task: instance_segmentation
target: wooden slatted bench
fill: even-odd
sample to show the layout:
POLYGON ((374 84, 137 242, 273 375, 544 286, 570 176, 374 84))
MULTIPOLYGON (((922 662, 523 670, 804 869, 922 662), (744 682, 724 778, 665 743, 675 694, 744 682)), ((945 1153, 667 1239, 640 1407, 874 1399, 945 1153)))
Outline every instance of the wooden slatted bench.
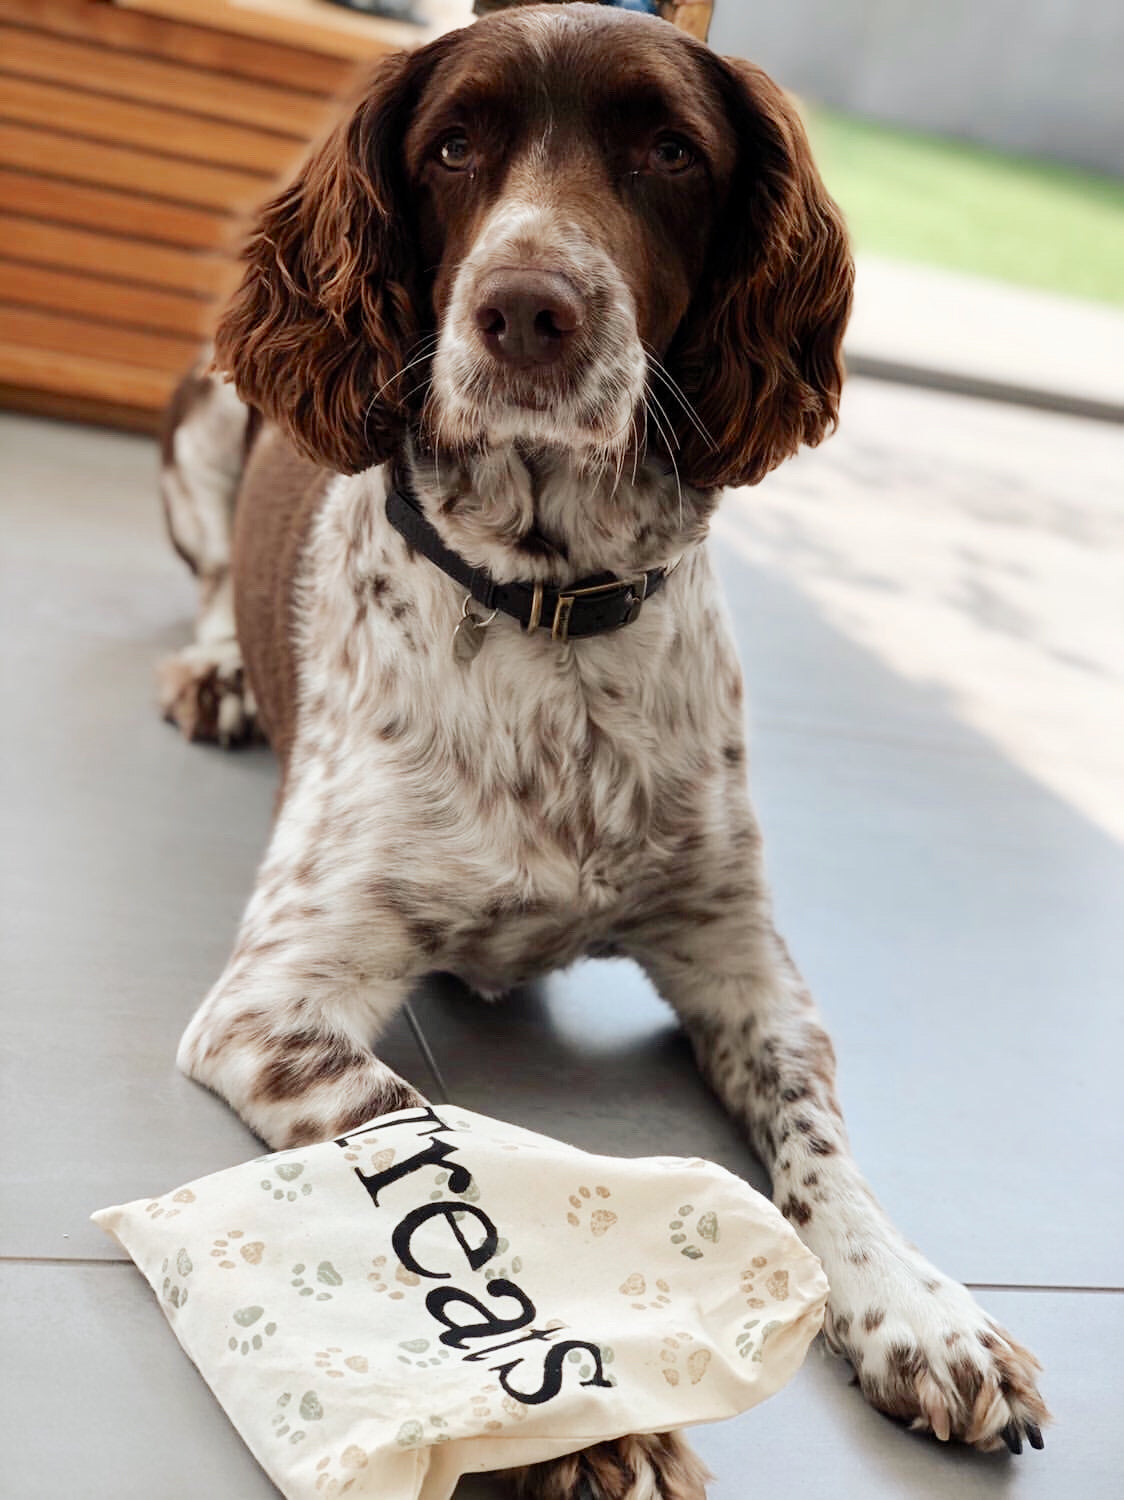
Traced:
POLYGON ((234 280, 233 258, 248 212, 297 161, 365 62, 388 50, 417 43, 470 17, 469 1, 431 0, 429 28, 376 21, 309 0, 0 0, 0 405, 147 430, 155 427, 174 384, 209 331, 216 302, 234 280))

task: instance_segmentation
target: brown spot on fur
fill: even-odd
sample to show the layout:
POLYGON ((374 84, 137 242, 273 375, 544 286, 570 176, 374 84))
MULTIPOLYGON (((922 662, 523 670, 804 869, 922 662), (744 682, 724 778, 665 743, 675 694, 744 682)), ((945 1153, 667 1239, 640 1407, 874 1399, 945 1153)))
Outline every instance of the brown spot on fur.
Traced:
POLYGON ((885 1317, 885 1310, 880 1308, 870 1308, 865 1313, 863 1319, 863 1327, 867 1333, 872 1333, 880 1327, 885 1317))
POLYGON ((307 1029, 274 1039, 274 1055, 262 1068, 256 1081, 255 1096, 262 1102, 274 1103, 296 1098, 320 1084, 340 1079, 353 1070, 366 1069, 372 1060, 372 1054, 349 1040, 315 1028, 307 1029))
POLYGON ((425 1104, 425 1098, 410 1085, 387 1070, 385 1084, 368 1096, 364 1103, 340 1114, 332 1123, 330 1135, 334 1137, 344 1135, 377 1116, 425 1104))
POLYGON ((962 1336, 959 1331, 954 1330, 945 1335, 945 1343, 947 1347, 952 1347, 961 1340, 962 1336))
POLYGON ((782 1215, 798 1226, 803 1227, 813 1218, 813 1209, 808 1203, 790 1195, 781 1209, 782 1215))
POLYGON ((854 1247, 848 1253, 847 1258, 850 1263, 856 1265, 863 1265, 868 1263, 870 1259, 868 1251, 862 1247, 854 1247))
POLYGON ((250 1009, 235 1016, 225 1025, 222 1031, 208 1047, 204 1055, 204 1063, 210 1063, 229 1047, 249 1046, 257 1048, 269 1036, 269 1020, 266 1012, 258 1009, 250 1009))
POLYGON ((809 1172, 802 1178, 802 1185, 809 1187, 816 1186, 819 1180, 817 1172, 809 1172))
POLYGON ((834 1144, 818 1136, 812 1136, 808 1142, 808 1148, 814 1154, 821 1157, 829 1156, 835 1153, 837 1148, 834 1144))

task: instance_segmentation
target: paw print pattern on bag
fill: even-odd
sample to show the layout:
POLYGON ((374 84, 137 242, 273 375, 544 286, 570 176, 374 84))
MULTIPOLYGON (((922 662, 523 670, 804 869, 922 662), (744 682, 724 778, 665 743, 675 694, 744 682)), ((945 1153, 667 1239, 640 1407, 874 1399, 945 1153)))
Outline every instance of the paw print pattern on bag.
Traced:
POLYGON ((355 1354, 340 1358, 344 1351, 337 1345, 315 1352, 315 1366, 331 1379, 345 1379, 349 1373, 353 1375, 366 1375, 369 1371, 369 1362, 365 1356, 355 1354))
MULTIPOLYGON (((686 1204, 679 1208, 676 1216, 669 1224, 671 1244, 682 1247, 680 1252, 684 1257, 694 1260, 703 1258, 705 1252, 698 1244, 691 1242, 691 1228, 689 1221, 695 1213, 694 1205, 686 1204)), ((716 1244, 720 1237, 718 1217, 715 1212, 705 1212, 698 1216, 693 1232, 696 1238, 716 1244)))
POLYGON ((702 1348, 687 1350, 686 1346, 693 1341, 689 1333, 683 1332, 676 1336, 669 1336, 663 1339, 659 1357, 664 1378, 673 1388, 686 1381, 693 1385, 699 1384, 705 1376, 713 1357, 709 1349, 702 1348))
MULTIPOLYGON (((317 1291, 315 1287, 307 1283, 305 1278, 306 1268, 305 1263, 297 1263, 292 1268, 292 1277, 290 1283, 302 1297, 314 1296, 317 1301, 332 1300, 332 1292, 325 1290, 317 1291)), ((322 1287, 340 1287, 344 1280, 329 1260, 319 1262, 315 1272, 316 1280, 322 1287)))
POLYGON ((669 1283, 659 1277, 653 1284, 653 1299, 648 1301, 640 1300, 648 1295, 649 1290, 646 1278, 640 1272, 634 1272, 628 1276, 619 1288, 620 1294, 630 1299, 632 1308, 638 1311, 660 1310, 669 1305, 671 1300, 669 1283))
POLYGON ((592 1235, 598 1237, 608 1232, 617 1222, 617 1213, 604 1207, 593 1206, 594 1193, 598 1199, 607 1200, 612 1196, 608 1187, 598 1185, 592 1192, 587 1186, 582 1186, 568 1198, 570 1209, 566 1215, 567 1223, 572 1227, 581 1227, 583 1214, 589 1208, 588 1226, 592 1235))
POLYGON ((294 1183, 304 1173, 305 1167, 303 1163, 288 1161, 280 1161, 273 1166, 273 1172, 280 1181, 281 1186, 267 1178, 261 1180, 260 1185, 262 1190, 270 1193, 275 1200, 297 1201, 298 1196, 307 1196, 313 1191, 312 1184, 307 1181, 301 1184, 299 1190, 288 1185, 294 1183))
POLYGON ((265 1342, 273 1337, 277 1330, 277 1324, 271 1321, 257 1327, 264 1313, 264 1308, 256 1304, 235 1310, 232 1314, 233 1319, 236 1324, 247 1331, 247 1336, 241 1339, 236 1334, 228 1338, 228 1347, 231 1352, 240 1352, 244 1356, 262 1349, 265 1342), (248 1331, 251 1327, 255 1330, 251 1335, 248 1331))
POLYGON ((165 1258, 162 1265, 163 1282, 162 1289, 163 1300, 173 1308, 179 1309, 186 1304, 188 1297, 187 1279, 191 1274, 194 1267, 186 1248, 180 1248, 175 1257, 174 1266, 170 1258, 165 1258))
POLYGON ((738 1352, 743 1359, 751 1357, 753 1362, 762 1363, 765 1341, 781 1324, 778 1320, 772 1320, 761 1326, 761 1320, 755 1318, 744 1323, 735 1341, 738 1352))

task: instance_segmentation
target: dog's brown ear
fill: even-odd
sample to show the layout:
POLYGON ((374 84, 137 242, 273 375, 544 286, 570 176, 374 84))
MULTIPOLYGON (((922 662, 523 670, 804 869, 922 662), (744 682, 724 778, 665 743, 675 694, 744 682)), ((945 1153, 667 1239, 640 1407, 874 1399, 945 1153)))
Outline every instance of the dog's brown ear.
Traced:
POLYGON ((723 222, 717 228, 711 262, 667 361, 692 404, 711 442, 685 421, 681 433, 680 468, 684 479, 703 487, 755 483, 803 444, 816 445, 836 423, 843 372, 841 342, 851 307, 853 268, 845 226, 816 169, 799 115, 782 90, 755 65, 714 57, 715 77, 738 141, 738 160, 723 222))
POLYGON ((338 471, 354 473, 390 456, 404 421, 402 385, 397 376, 418 333, 412 254, 397 157, 413 92, 413 58, 395 53, 380 63, 355 109, 310 156, 291 185, 262 208, 246 249, 243 280, 220 319, 215 340, 215 368, 232 379, 241 397, 277 421, 302 453, 338 471))

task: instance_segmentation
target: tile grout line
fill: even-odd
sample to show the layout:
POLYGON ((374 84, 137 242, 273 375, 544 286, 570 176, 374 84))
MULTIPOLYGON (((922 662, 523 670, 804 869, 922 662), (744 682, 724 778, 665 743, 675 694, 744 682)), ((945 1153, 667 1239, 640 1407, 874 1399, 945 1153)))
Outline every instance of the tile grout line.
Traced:
POLYGON ((442 1096, 440 1102, 444 1104, 450 1103, 448 1088, 431 1047, 416 1017, 411 1003, 407 1002, 404 1008, 407 1020, 416 1042, 442 1096))
MULTIPOLYGON (((1124 1295, 1124 1286, 1101 1285, 992 1283, 966 1282, 966 1286, 971 1290, 984 1292, 1045 1293, 1091 1295, 1124 1295)), ((41 1256, 0 1255, 0 1265, 103 1266, 134 1266, 134 1262, 128 1258, 41 1256)))

